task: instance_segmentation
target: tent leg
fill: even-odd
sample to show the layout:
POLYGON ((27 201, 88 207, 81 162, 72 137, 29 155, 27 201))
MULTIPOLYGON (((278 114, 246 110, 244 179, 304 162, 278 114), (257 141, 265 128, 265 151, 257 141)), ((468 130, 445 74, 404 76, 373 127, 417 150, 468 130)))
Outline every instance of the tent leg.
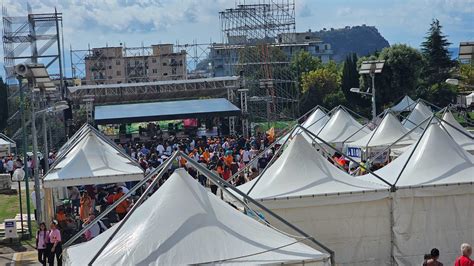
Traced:
POLYGON ((394 216, 394 193, 396 192, 390 192, 389 198, 390 210, 390 244, 391 242, 390 253, 391 265, 395 265, 394 251, 395 245, 395 238, 394 227, 395 223, 394 216))

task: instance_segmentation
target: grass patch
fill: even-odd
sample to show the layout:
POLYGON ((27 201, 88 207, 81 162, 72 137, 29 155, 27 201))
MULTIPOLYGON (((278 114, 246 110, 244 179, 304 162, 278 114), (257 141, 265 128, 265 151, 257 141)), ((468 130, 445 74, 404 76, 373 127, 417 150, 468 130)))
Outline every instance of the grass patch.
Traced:
MULTIPOLYGON (((18 194, 8 195, 0 194, 0 223, 3 223, 5 219, 11 219, 15 218, 16 214, 20 214, 20 206, 18 194)), ((22 241, 22 243, 27 245, 34 246, 35 244, 35 235, 37 228, 36 221, 32 220, 31 225, 32 223, 32 232, 33 236, 30 240, 22 241)), ((22 189, 22 203, 23 213, 25 214, 27 213, 26 202, 26 193, 22 189)), ((34 214, 34 208, 32 203, 30 201, 31 214, 34 214)))

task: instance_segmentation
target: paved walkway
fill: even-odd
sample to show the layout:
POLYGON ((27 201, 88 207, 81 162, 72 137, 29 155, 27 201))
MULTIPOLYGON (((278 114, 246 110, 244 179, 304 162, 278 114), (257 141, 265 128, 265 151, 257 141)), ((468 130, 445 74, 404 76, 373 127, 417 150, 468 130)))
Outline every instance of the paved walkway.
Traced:
POLYGON ((37 252, 35 251, 28 251, 26 252, 21 252, 6 254, 0 254, 0 265, 10 266, 27 265, 36 265, 41 266, 41 265, 37 260, 37 252))

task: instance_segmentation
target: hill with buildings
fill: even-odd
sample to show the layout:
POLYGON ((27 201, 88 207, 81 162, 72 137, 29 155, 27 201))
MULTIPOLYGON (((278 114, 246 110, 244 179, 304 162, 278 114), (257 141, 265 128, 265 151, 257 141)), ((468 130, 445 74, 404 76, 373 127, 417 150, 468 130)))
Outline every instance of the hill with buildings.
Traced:
POLYGON ((360 25, 362 26, 349 26, 339 29, 324 29, 314 33, 315 36, 318 37, 325 42, 330 44, 333 51, 332 59, 338 62, 342 62, 349 53, 357 53, 358 56, 364 56, 372 53, 375 51, 379 51, 386 47, 390 46, 389 42, 380 34, 376 27, 372 26, 360 25))

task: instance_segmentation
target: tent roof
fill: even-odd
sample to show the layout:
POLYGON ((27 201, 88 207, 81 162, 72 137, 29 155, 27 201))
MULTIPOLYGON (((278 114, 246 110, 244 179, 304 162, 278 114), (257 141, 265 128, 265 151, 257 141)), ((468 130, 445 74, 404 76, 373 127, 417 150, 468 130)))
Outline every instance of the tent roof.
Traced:
MULTIPOLYGON (((410 159, 409 156, 415 147, 415 143, 405 152, 391 163, 375 172, 390 183, 394 184, 401 170, 407 161, 408 162, 396 186, 414 186, 429 185, 452 184, 471 182, 474 180, 474 157, 463 149, 441 128, 439 124, 431 124, 423 136, 410 159)), ((361 179, 380 182, 370 174, 360 177, 361 179)))
POLYGON ((14 147, 16 147, 16 145, 15 141, 14 141, 5 135, 1 133, 0 134, 0 145, 6 145, 14 147))
POLYGON ((366 127, 363 126, 358 122, 343 108, 339 108, 332 116, 320 132, 318 136, 324 140, 330 143, 336 143, 349 142, 354 141, 370 133, 370 130, 366 127))
MULTIPOLYGON (((322 109, 318 107, 313 111, 310 115, 301 125, 302 127, 306 128, 310 131, 315 134, 318 134, 321 129, 326 123, 329 119, 330 118, 322 109)), ((278 144, 283 144, 290 135, 290 131, 278 141, 278 144)), ((297 129, 293 134, 292 137, 293 137, 297 134, 301 133, 302 131, 301 129, 297 129)), ((310 139, 308 135, 304 134, 308 139, 310 139)))
POLYGON ((407 95, 405 95, 401 101, 389 109, 395 112, 398 112, 411 111, 414 109, 416 102, 407 95))
MULTIPOLYGON (((248 196, 258 199, 268 199, 294 197, 341 193, 380 190, 387 187, 383 186, 355 178, 337 168, 314 149, 302 135, 298 134, 290 143, 279 158, 266 170, 255 187, 248 196)), ((238 187, 244 193, 248 192, 257 179, 251 181, 238 187)))
MULTIPOLYGON (((327 254, 322 253, 261 223, 238 211, 208 191, 191 177, 184 169, 177 169, 161 188, 140 206, 130 217, 126 223, 103 251, 96 261, 96 265, 178 265, 201 264, 212 262, 219 264, 260 264, 292 262, 299 262, 311 260, 320 261, 328 258, 327 254)), ((114 226, 91 241, 67 248, 67 259, 74 265, 82 265, 90 260, 116 228, 114 226)))
MULTIPOLYGON (((402 123, 406 128, 410 130, 414 128, 423 121, 427 118, 428 118, 433 114, 432 112, 423 102, 419 101, 415 106, 411 113, 409 114, 407 118, 402 121, 402 123)), ((424 126, 419 127, 414 131, 417 132, 422 132, 427 122, 426 121, 424 126)))
POLYGON ((474 137, 472 134, 459 124, 459 122, 454 118, 453 114, 449 111, 447 111, 443 116, 443 120, 447 121, 450 124, 454 126, 461 131, 468 135, 468 136, 465 135, 443 121, 441 123, 446 129, 446 130, 453 139, 463 148, 468 151, 474 151, 474 137), (471 135, 471 138, 467 137, 471 135))
POLYGON ((114 147, 109 143, 102 139, 98 136, 99 132, 90 129, 87 131, 81 131, 77 133, 81 136, 73 136, 74 140, 68 145, 69 149, 63 149, 61 156, 44 178, 43 182, 45 187, 57 187, 72 186, 92 184, 101 184, 123 182, 143 179, 143 171, 138 164, 118 151, 119 147, 114 147))
POLYGON ((317 134, 326 123, 329 119, 329 117, 324 111, 319 108, 318 108, 313 112, 312 112, 310 116, 302 123, 302 127, 307 128, 307 129, 315 134, 317 134))
POLYGON ((226 99, 223 98, 209 99, 189 100, 162 102, 138 103, 126 104, 95 106, 95 119, 96 123, 101 124, 125 123, 136 122, 145 122, 153 120, 167 120, 174 119, 197 118, 211 116, 237 116, 241 114, 240 109, 226 99))
MULTIPOLYGON (((366 135, 360 139, 350 143, 350 146, 363 147, 379 147, 388 146, 392 144, 409 131, 400 122, 392 113, 388 112, 384 117, 379 125, 370 133, 366 135)), ((400 146, 407 145, 414 143, 419 137, 416 133, 411 133, 397 143, 396 146, 400 146)))

